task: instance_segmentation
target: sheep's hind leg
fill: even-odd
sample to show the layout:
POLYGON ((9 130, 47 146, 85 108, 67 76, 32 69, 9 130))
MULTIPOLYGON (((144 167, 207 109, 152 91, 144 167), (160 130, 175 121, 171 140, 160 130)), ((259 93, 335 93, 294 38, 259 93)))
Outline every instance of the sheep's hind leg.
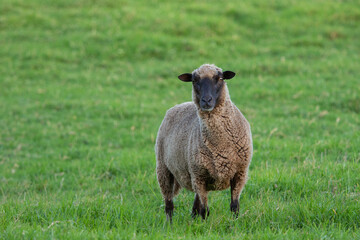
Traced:
POLYGON ((247 174, 245 173, 239 172, 235 174, 234 178, 230 181, 231 191, 231 198, 230 209, 235 215, 235 217, 238 217, 239 209, 239 198, 247 179, 247 174))
POLYGON ((174 183, 173 192, 173 196, 174 198, 177 194, 178 196, 179 191, 181 190, 181 186, 180 185, 175 178, 174 183))
POLYGON ((157 170, 158 174, 157 173, 159 183, 164 200, 165 204, 165 211, 167 218, 168 221, 172 222, 172 218, 174 207, 173 201, 174 193, 174 177, 172 173, 167 169, 165 165, 162 165, 162 167, 159 166, 157 170))
POLYGON ((168 222, 169 220, 171 224, 172 222, 172 218, 174 206, 172 198, 171 200, 169 200, 165 199, 165 210, 168 222))

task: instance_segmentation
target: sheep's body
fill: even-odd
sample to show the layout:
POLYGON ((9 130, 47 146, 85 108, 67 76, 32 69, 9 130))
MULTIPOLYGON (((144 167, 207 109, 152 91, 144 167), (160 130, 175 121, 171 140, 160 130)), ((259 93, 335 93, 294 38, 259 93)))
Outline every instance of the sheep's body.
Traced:
MULTIPOLYGON (((178 192, 181 187, 197 193, 194 204, 193 213, 195 215, 200 213, 204 218, 206 214, 202 208, 207 207, 207 191, 222 190, 228 188, 231 184, 232 192, 232 211, 238 212, 238 199, 242 189, 246 182, 248 167, 250 163, 252 155, 252 143, 250 127, 246 119, 238 109, 231 101, 225 84, 221 91, 222 91, 220 100, 217 106, 211 112, 201 111, 197 103, 189 102, 178 105, 168 110, 162 123, 159 129, 156 143, 157 171, 157 176, 162 193, 166 202, 171 202, 167 208, 173 208, 172 199, 178 192)), ((171 220, 172 209, 167 212, 171 220)))

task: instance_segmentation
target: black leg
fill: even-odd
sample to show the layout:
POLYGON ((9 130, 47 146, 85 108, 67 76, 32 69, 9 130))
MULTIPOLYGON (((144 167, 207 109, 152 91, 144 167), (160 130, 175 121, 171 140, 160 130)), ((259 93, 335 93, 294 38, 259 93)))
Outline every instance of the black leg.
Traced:
POLYGON ((201 204, 200 199, 198 194, 195 194, 195 197, 193 205, 192 214, 191 214, 194 219, 199 213, 200 215, 201 204))
POLYGON ((205 218, 209 216, 209 207, 205 207, 204 205, 201 205, 200 214, 203 220, 207 219, 205 218))
POLYGON ((172 223, 172 217, 173 213, 174 205, 172 200, 165 200, 165 210, 167 218, 168 221, 169 219, 170 223, 172 223))
POLYGON ((231 190, 231 198, 230 209, 234 214, 237 219, 239 212, 239 197, 246 182, 247 177, 247 173, 245 172, 239 172, 237 173, 236 173, 233 179, 232 178, 230 182, 231 190))
POLYGON ((236 219, 238 217, 239 209, 239 203, 238 199, 234 200, 231 200, 230 209, 235 215, 236 219))
POLYGON ((207 206, 206 208, 202 205, 198 194, 195 195, 195 197, 191 216, 194 218, 198 215, 201 215, 204 220, 208 215, 209 217, 209 209, 207 206))

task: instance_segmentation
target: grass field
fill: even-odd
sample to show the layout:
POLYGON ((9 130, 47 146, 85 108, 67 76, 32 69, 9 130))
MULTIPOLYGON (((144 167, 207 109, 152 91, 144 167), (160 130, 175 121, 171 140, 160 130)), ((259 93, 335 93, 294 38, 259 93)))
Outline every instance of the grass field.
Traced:
POLYGON ((331 0, 277 1, 256 0, 230 1, 89 1, 1 0, 0 13, 0 239, 162 239, 360 239, 360 2, 331 0), (177 75, 190 71, 204 63, 213 63, 238 75, 227 83, 232 99, 251 123, 254 143, 254 155, 250 169, 250 178, 240 198, 240 218, 234 219, 229 211, 230 191, 212 192, 209 197, 211 215, 207 221, 193 220, 190 215, 194 193, 183 190, 175 200, 175 213, 172 226, 166 223, 161 194, 156 180, 154 146, 157 130, 167 109, 178 103, 191 100, 191 86, 178 80, 177 75))

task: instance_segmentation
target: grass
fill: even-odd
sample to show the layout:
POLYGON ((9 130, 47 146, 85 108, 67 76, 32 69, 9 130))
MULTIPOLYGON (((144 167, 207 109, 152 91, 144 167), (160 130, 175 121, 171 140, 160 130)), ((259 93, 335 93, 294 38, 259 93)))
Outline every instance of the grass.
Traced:
POLYGON ((360 214, 360 86, 359 82, 360 56, 360 5, 358 1, 276 1, 254 0, 220 2, 216 1, 84 1, 2 0, 0 13, 0 239, 131 239, 142 238, 159 239, 360 239, 360 214), (229 191, 211 192, 209 201, 211 214, 206 222, 190 219, 193 193, 184 190, 175 200, 174 225, 167 224, 161 194, 156 181, 154 147, 157 130, 167 109, 178 103, 191 100, 191 86, 178 80, 176 76, 208 62, 214 63, 226 70, 235 71, 238 76, 228 82, 231 97, 251 123, 255 150, 250 170, 250 178, 240 199, 240 218, 233 219, 229 210, 229 191))

